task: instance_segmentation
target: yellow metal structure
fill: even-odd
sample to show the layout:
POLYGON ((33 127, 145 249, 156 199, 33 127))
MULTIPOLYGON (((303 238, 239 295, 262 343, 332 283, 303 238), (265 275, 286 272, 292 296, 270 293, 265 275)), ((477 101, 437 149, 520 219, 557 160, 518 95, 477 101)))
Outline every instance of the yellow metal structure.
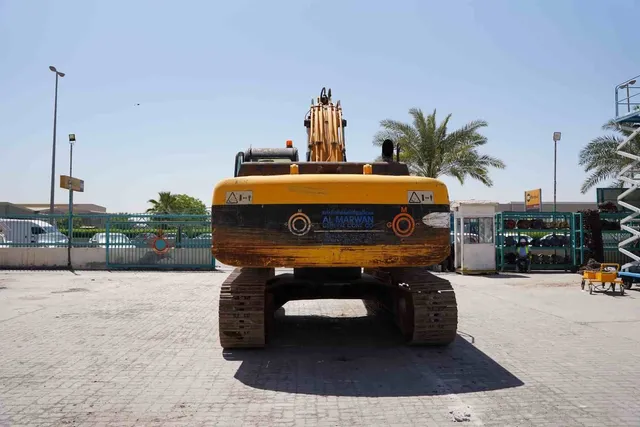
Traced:
POLYGON ((610 290, 614 292, 616 285, 619 285, 621 295, 624 295, 624 285, 622 279, 618 278, 618 273, 620 269, 620 265, 616 263, 601 263, 599 271, 591 271, 585 270, 583 273, 583 278, 581 283, 581 287, 584 291, 585 286, 589 286, 590 295, 597 291, 606 291, 610 290), (607 282, 610 286, 606 286, 607 282))
POLYGON ((410 176, 407 165, 393 161, 393 142, 386 140, 382 147, 383 162, 347 162, 344 135, 346 124, 339 101, 334 106, 330 90, 323 89, 304 120, 308 135, 306 162, 299 162, 297 150, 289 140, 284 148, 250 149, 237 155, 234 177, 222 180, 215 187, 212 200, 213 255, 223 263, 236 267, 221 288, 219 313, 220 341, 223 347, 260 347, 265 346, 275 310, 291 300, 333 298, 354 298, 363 300, 369 312, 390 311, 403 335, 410 344, 447 345, 455 339, 457 328, 457 304, 451 283, 430 273, 426 267, 441 263, 450 253, 450 214, 448 189, 438 179, 410 176), (277 267, 293 268, 293 273, 275 275, 277 267))
POLYGON ((298 174, 294 175, 253 176, 222 179, 214 188, 213 205, 225 205, 231 192, 251 191, 252 195, 251 205, 272 204, 360 204, 369 205, 380 204, 407 205, 412 191, 428 191, 433 193, 432 205, 449 205, 448 190, 444 183, 437 179, 413 176, 355 175, 337 175, 333 174, 319 175, 298 174))
MULTIPOLYGON (((282 241, 279 235, 261 227, 223 227, 214 230, 214 255, 220 262, 230 265, 257 267, 347 267, 351 266, 372 267, 403 267, 438 264, 449 255, 450 229, 429 227, 420 217, 418 221, 408 217, 407 229, 401 243, 392 237, 387 244, 367 245, 358 244, 352 245, 343 240, 340 244, 294 245, 289 241, 282 241)), ((287 175, 241 177, 222 180, 214 189, 213 206, 228 206, 242 194, 246 200, 245 207, 260 206, 263 212, 268 212, 268 208, 277 209, 282 206, 292 206, 291 212, 301 215, 309 215, 315 210, 307 205, 325 206, 358 205, 400 206, 388 223, 390 230, 394 229, 393 217, 405 215, 402 206, 406 206, 412 194, 433 194, 433 205, 444 206, 450 205, 446 185, 436 179, 412 176, 354 175, 314 175, 291 174, 287 175)), ((448 212, 433 212, 424 214, 428 218, 448 216, 448 212)))
POLYGON ((346 122, 343 118, 342 109, 339 101, 334 105, 331 98, 331 89, 327 91, 323 88, 319 97, 312 104, 304 124, 307 126, 307 141, 310 154, 309 161, 320 162, 341 162, 345 161, 345 139, 344 137, 346 122))

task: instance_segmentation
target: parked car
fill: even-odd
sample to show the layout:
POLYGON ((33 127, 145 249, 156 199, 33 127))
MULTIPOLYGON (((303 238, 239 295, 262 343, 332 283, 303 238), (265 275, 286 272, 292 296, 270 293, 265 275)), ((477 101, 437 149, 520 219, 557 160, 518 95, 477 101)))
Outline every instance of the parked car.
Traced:
POLYGON ((148 247, 150 246, 152 241, 157 237, 156 234, 152 233, 141 233, 132 239, 131 242, 133 244, 137 247, 148 247))
POLYGON ((24 245, 34 246, 55 247, 62 246, 68 242, 68 238, 63 234, 53 225, 41 220, 0 218, 0 231, 5 237, 5 241, 17 246, 24 245))
POLYGON ((178 247, 189 246, 189 239, 188 235, 184 232, 180 233, 179 238, 178 237, 178 233, 174 232, 168 232, 163 235, 164 240, 172 247, 178 247))
POLYGON ((188 247, 210 247, 212 244, 212 240, 213 238, 212 233, 203 233, 190 240, 189 244, 188 242, 188 247))
MULTIPOLYGON (((125 234, 121 233, 109 233, 109 248, 134 248, 136 247, 125 234)), ((107 233, 96 233, 89 241, 90 244, 105 248, 107 247, 107 233)))
POLYGON ((504 238, 504 246, 517 246, 522 238, 526 239, 528 245, 532 245, 533 238, 529 235, 516 232, 506 232, 503 234, 504 238))
POLYGON ((201 239, 212 240, 213 236, 212 237, 212 233, 204 233, 195 237, 194 239, 201 239))
POLYGON ((534 246, 549 247, 561 247, 570 246, 571 242, 570 237, 566 235, 560 234, 551 233, 544 236, 533 243, 534 246))

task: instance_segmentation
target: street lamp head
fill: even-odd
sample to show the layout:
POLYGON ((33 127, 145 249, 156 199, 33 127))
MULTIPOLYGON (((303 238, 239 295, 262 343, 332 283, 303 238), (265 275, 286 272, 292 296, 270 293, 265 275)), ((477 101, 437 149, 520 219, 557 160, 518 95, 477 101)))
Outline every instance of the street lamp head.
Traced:
POLYGON ((58 71, 57 71, 56 67, 52 66, 49 66, 49 69, 53 72, 54 72, 60 77, 64 77, 65 75, 66 74, 58 71))
POLYGON ((620 85, 619 88, 622 89, 629 88, 629 86, 633 85, 637 82, 636 81, 635 79, 629 81, 624 84, 620 85))

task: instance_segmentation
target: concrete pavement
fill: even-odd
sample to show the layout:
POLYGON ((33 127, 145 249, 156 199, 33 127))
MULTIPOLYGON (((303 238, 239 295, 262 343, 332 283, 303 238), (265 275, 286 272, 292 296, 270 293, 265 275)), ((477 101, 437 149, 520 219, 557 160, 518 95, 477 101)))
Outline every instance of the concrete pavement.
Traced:
POLYGON ((147 272, 0 272, 0 426, 45 425, 186 425, 259 426, 286 425, 358 426, 397 425, 439 426, 443 425, 548 426, 640 426, 640 403, 634 398, 640 390, 636 359, 640 351, 640 292, 632 289, 624 296, 593 295, 579 291, 580 276, 571 274, 503 275, 500 279, 443 274, 454 283, 460 307, 459 337, 454 345, 446 349, 410 348, 400 345, 396 331, 383 317, 366 317, 361 301, 305 301, 288 303, 278 319, 270 349, 221 352, 216 334, 218 289, 228 272, 159 273, 147 272))

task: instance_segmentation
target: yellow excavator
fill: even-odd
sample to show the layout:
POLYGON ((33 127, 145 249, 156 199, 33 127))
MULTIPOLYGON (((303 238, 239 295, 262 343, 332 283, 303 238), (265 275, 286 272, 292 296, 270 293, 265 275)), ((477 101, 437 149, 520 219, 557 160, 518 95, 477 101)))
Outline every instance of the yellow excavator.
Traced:
POLYGON ((234 177, 222 180, 214 187, 212 207, 213 254, 221 263, 236 267, 221 287, 219 306, 219 340, 223 348, 262 347, 266 345, 275 311, 291 300, 347 298, 363 300, 369 312, 385 310, 392 314, 407 343, 417 345, 447 345, 456 338, 458 317, 456 298, 450 282, 429 272, 427 266, 440 264, 450 253, 450 214, 448 190, 440 180, 411 176, 406 164, 399 162, 399 147, 388 139, 382 145, 382 161, 366 163, 346 161, 345 134, 346 123, 340 102, 333 103, 330 90, 323 89, 303 120, 308 134, 306 161, 300 161, 297 150, 289 140, 284 148, 252 148, 237 154, 234 177), (275 275, 275 268, 292 268, 294 272, 275 275))

